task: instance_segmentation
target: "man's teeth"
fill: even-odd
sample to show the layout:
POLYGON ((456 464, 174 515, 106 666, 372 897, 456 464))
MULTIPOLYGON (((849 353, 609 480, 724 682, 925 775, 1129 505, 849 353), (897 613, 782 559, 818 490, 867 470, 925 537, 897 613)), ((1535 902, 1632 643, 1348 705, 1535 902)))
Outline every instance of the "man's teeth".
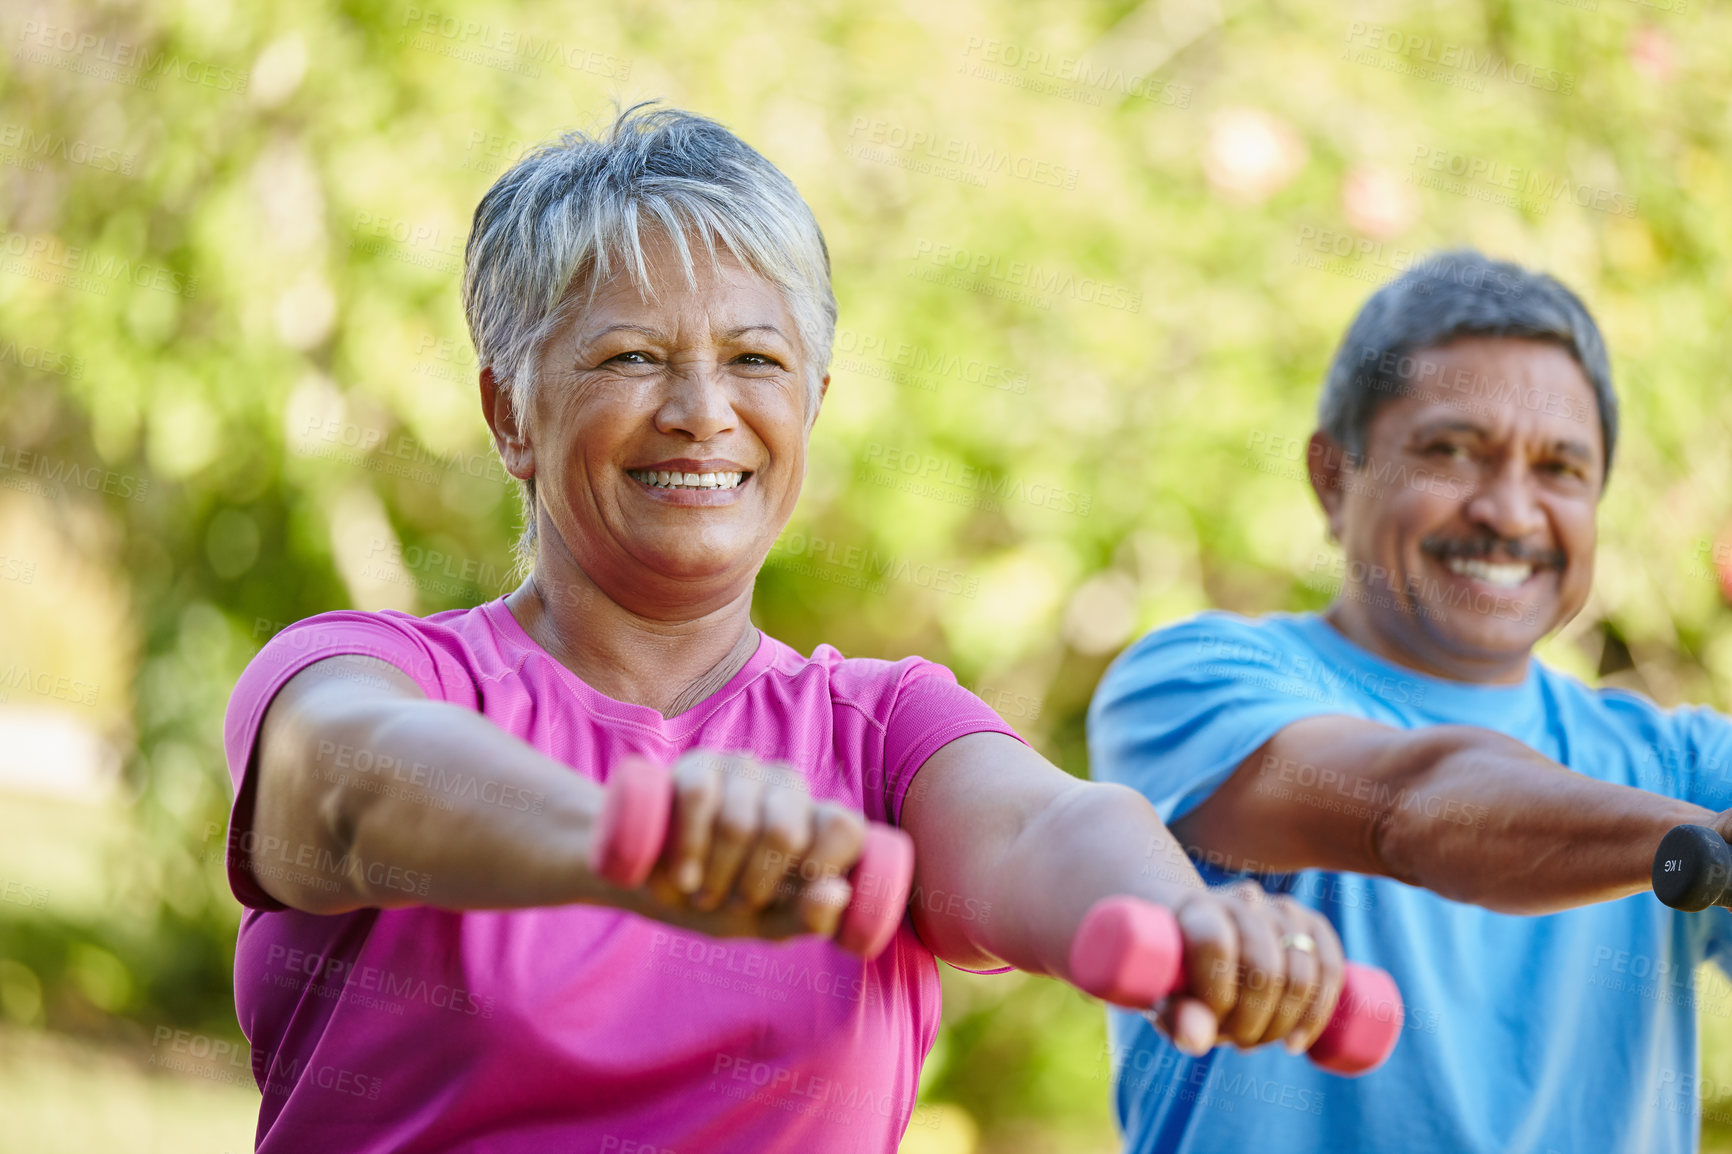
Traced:
POLYGON ((746 474, 742 471, 693 473, 688 472, 628 470, 629 475, 639 481, 656 487, 694 489, 729 489, 739 486, 746 474))
POLYGON ((1522 585, 1533 574, 1533 565, 1524 563, 1493 564, 1479 559, 1451 558, 1446 561, 1447 567, 1456 574, 1470 577, 1498 587, 1513 588, 1522 585))

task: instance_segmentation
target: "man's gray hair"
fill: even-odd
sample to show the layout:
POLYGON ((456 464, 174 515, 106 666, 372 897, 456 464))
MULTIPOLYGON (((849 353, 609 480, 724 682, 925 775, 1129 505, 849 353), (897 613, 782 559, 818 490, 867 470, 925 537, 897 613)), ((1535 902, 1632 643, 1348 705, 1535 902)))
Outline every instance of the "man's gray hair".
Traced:
MULTIPOLYGON (((535 362, 541 345, 573 311, 584 307, 608 278, 622 269, 653 299, 645 257, 646 235, 666 237, 674 246, 690 284, 696 284, 695 249, 714 263, 723 251, 779 288, 793 318, 807 369, 808 428, 817 413, 821 382, 830 359, 837 314, 827 249, 813 213, 788 178, 752 147, 714 120, 651 101, 627 109, 595 136, 573 131, 528 153, 494 183, 477 207, 465 255, 463 302, 480 369, 490 369, 520 416, 535 384, 535 362)), ((534 479, 523 486, 526 527, 517 549, 525 564, 533 557, 537 529, 534 479)))
POLYGON ((1572 354, 1595 393, 1605 449, 1605 469, 1608 476, 1618 431, 1618 407, 1603 339, 1593 319, 1578 297, 1556 279, 1467 249, 1435 254, 1376 291, 1361 308, 1334 356, 1319 403, 1318 424, 1354 462, 1363 461, 1371 419, 1383 404, 1411 390, 1415 379, 1415 354, 1469 336, 1531 338, 1553 341, 1572 354))

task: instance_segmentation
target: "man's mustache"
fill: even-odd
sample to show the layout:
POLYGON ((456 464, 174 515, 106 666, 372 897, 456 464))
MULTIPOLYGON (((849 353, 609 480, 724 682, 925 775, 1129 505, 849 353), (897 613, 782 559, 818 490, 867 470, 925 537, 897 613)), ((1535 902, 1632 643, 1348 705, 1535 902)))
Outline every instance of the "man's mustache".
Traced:
POLYGON ((1474 538, 1452 538, 1434 537, 1423 540, 1421 546, 1423 551, 1440 559, 1484 559, 1494 554, 1500 554, 1512 561, 1531 564, 1536 567, 1562 568, 1567 561, 1563 550, 1529 545, 1517 539, 1505 539, 1494 535, 1474 538))

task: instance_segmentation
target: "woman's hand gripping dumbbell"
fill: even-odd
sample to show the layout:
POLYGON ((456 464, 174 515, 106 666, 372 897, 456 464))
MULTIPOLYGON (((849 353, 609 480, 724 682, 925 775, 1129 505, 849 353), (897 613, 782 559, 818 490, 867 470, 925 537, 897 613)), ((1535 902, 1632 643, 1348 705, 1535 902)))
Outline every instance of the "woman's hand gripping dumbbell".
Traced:
MULTIPOLYGON (((1167 908, 1131 896, 1115 896, 1098 901, 1085 916, 1071 945, 1070 980, 1087 993, 1130 1009, 1150 1010, 1186 987, 1185 942, 1178 919, 1167 908)), ((1398 1040, 1404 1016, 1402 998, 1390 974, 1380 969, 1347 962, 1342 969, 1342 990, 1329 1021, 1306 1052, 1314 1063, 1339 1075, 1358 1075, 1383 1064, 1398 1040)))
POLYGON ((866 820, 838 805, 811 801, 795 772, 739 757, 698 752, 682 758, 671 771, 642 757, 628 755, 611 768, 602 811, 591 839, 590 868, 606 882, 643 898, 635 907, 660 919, 716 935, 784 938, 807 932, 833 936, 839 946, 868 959, 885 949, 905 914, 913 877, 913 843, 904 831, 866 820))

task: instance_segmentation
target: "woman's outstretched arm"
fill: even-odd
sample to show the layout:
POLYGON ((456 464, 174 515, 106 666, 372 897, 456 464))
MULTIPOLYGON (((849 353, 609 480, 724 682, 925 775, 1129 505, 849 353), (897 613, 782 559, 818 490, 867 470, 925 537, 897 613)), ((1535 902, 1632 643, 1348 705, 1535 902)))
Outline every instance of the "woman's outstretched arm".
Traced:
POLYGON ((257 739, 251 831, 239 841, 264 892, 293 908, 316 914, 422 905, 453 909, 500 909, 580 903, 605 904, 713 935, 783 938, 810 931, 833 936, 849 891, 841 879, 861 851, 865 822, 842 806, 811 801, 799 777, 696 752, 675 765, 672 842, 647 885, 631 890, 616 888, 591 871, 590 855, 605 788, 509 734, 475 711, 427 698, 410 677, 379 659, 346 655, 318 661, 292 678, 271 703, 257 739), (790 875, 814 878, 789 896, 790 875))
POLYGON ((1148 801, 1129 787, 1079 781, 1006 734, 976 733, 946 744, 921 767, 903 802, 902 824, 916 842, 916 887, 911 906, 916 930, 941 959, 970 969, 1002 964, 1068 979, 1070 945, 1087 910, 1104 896, 1139 896, 1173 911, 1185 936, 1188 998, 1175 998, 1165 1023, 1176 1040, 1195 1053, 1222 1039, 1248 1046, 1285 1039, 1296 1049, 1308 1046, 1323 1029, 1341 988, 1340 942, 1322 917, 1289 899, 1265 896, 1253 885, 1209 891, 1148 801), (1281 948, 1282 934, 1309 933, 1319 945, 1315 954, 1281 948))

